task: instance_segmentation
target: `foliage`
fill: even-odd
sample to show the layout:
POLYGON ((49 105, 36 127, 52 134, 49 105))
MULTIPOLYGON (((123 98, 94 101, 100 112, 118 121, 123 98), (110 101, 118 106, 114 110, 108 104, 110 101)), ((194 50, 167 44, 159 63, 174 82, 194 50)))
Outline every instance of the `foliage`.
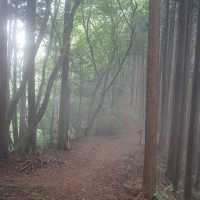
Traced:
POLYGON ((174 192, 174 188, 172 184, 171 184, 167 186, 160 191, 157 191, 154 195, 154 199, 157 200, 172 200, 172 198, 174 198, 172 193, 174 192))

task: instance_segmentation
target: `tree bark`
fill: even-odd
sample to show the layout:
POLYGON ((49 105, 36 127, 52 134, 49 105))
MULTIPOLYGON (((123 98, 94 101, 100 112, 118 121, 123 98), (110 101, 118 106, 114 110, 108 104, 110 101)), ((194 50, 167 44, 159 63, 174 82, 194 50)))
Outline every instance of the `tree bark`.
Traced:
POLYGON ((156 160, 157 126, 157 87, 157 73, 159 61, 159 47, 160 25, 160 0, 150 0, 149 9, 150 7, 149 22, 148 50, 147 73, 147 80, 146 103, 146 115, 145 126, 146 130, 145 145, 144 167, 143 178, 143 188, 145 197, 149 198, 151 199, 156 191, 156 160))
POLYGON ((189 126, 187 148, 186 167, 185 178, 185 182, 184 199, 187 200, 191 200, 192 198, 192 175, 193 163, 194 143, 194 139, 196 131, 196 126, 198 118, 198 106, 200 97, 199 94, 200 74, 200 26, 200 7, 199 5, 198 18, 197 35, 196 48, 195 63, 194 70, 194 74, 192 84, 192 90, 191 109, 189 121, 189 126))
POLYGON ((35 99, 35 59, 34 55, 35 37, 35 29, 36 23, 35 25, 36 15, 36 0, 32 0, 34 1, 28 1, 27 8, 27 14, 26 18, 27 22, 26 26, 27 28, 27 32, 26 51, 26 66, 28 69, 28 119, 28 138, 27 151, 31 153, 34 153, 36 149, 36 136, 35 117, 36 112, 35 99))
POLYGON ((8 136, 9 132, 8 127, 7 117, 8 89, 8 70, 7 51, 7 8, 8 10, 7 0, 1 0, 0 3, 0 159, 6 159, 8 156, 8 136))
POLYGON ((81 0, 76 0, 72 6, 70 1, 69 0, 65 0, 65 4, 64 23, 63 44, 63 47, 61 51, 61 62, 62 68, 61 73, 61 85, 60 106, 59 114, 58 131, 58 141, 57 148, 63 150, 69 149, 69 139, 68 134, 70 118, 70 93, 69 72, 70 53, 71 41, 71 35, 73 27, 74 16, 81 2, 81 0))
MULTIPOLYGON (((17 22, 15 19, 13 27, 13 41, 12 39, 13 45, 13 58, 12 56, 13 60, 13 95, 15 95, 17 90, 17 46, 16 41, 17 43, 16 30, 17 26, 17 22)), ((17 108, 16 110, 13 117, 12 122, 13 131, 14 145, 15 146, 17 145, 18 141, 19 134, 18 133, 18 123, 17 112, 17 108)))
POLYGON ((168 43, 169 43, 168 38, 169 40, 168 36, 169 32, 168 33, 169 27, 169 14, 170 4, 169 0, 165 0, 164 3, 165 15, 163 21, 164 24, 163 25, 161 41, 160 60, 160 67, 162 72, 161 73, 162 80, 161 89, 161 101, 160 110, 161 108, 160 115, 160 130, 159 145, 159 149, 163 149, 164 145, 165 145, 164 140, 165 142, 165 129, 166 127, 164 126, 166 122, 167 100, 168 100, 167 95, 168 97, 168 92, 167 90, 169 74, 168 75, 169 67, 170 66, 166 66, 167 57, 168 43))
POLYGON ((176 190, 177 189, 179 180, 181 158, 182 156, 183 132, 182 126, 184 126, 183 121, 185 114, 185 90, 186 82, 185 84, 186 78, 186 70, 187 56, 189 45, 188 47, 189 42, 188 38, 189 32, 188 25, 190 13, 190 5, 191 1, 185 0, 179 2, 178 14, 178 18, 177 22, 178 24, 178 28, 177 49, 176 61, 174 81, 173 103, 172 108, 173 112, 172 119, 170 141, 169 153, 168 157, 167 174, 168 178, 171 180, 176 190))
POLYGON ((169 31, 168 36, 167 53, 166 58, 167 56, 166 62, 164 67, 168 68, 166 76, 166 81, 165 85, 166 95, 164 93, 162 97, 167 99, 163 105, 164 107, 165 105, 165 110, 162 114, 166 116, 164 121, 163 123, 163 127, 161 124, 161 131, 159 139, 159 146, 162 154, 167 153, 167 149, 169 144, 169 136, 171 120, 172 110, 171 101, 172 103, 173 85, 173 78, 175 62, 176 52, 176 40, 177 36, 176 15, 176 4, 177 3, 172 0, 170 2, 170 7, 171 7, 169 15, 169 31))

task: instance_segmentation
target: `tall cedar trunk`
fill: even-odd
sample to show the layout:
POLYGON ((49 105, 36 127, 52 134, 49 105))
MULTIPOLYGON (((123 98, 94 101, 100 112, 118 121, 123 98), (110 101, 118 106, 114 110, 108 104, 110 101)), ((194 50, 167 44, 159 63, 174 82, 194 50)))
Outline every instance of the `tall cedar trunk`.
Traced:
POLYGON ((146 67, 146 63, 145 65, 146 61, 145 57, 145 52, 143 51, 142 55, 143 59, 142 66, 143 64, 142 77, 142 101, 141 105, 142 109, 141 107, 142 115, 142 121, 144 125, 145 122, 145 107, 146 91, 146 70, 147 72, 146 67))
MULTIPOLYGON (((15 95, 17 91, 17 43, 16 45, 17 40, 16 35, 17 22, 15 19, 13 29, 13 95, 15 95)), ((13 130, 14 146, 16 146, 18 142, 18 136, 19 138, 18 131, 18 127, 17 114, 17 110, 16 108, 12 122, 13 130)))
POLYGON ((170 3, 169 5, 169 0, 165 0, 164 4, 165 8, 165 12, 163 12, 165 16, 164 15, 163 24, 161 39, 160 59, 160 64, 162 81, 161 88, 161 100, 160 110, 161 108, 160 115, 160 131, 159 146, 162 150, 165 144, 164 142, 165 138, 165 132, 164 125, 166 122, 166 118, 167 100, 168 93, 167 88, 166 88, 168 84, 167 81, 169 77, 168 70, 169 72, 169 68, 170 67, 166 66, 167 57, 168 43, 169 45, 168 37, 169 31, 168 33, 169 27, 169 9, 170 3))
POLYGON ((79 122, 78 126, 79 130, 77 131, 81 132, 82 126, 82 103, 83 99, 82 95, 84 86, 84 81, 82 75, 83 71, 82 73, 83 69, 82 71, 82 67, 80 64, 80 70, 79 74, 80 72, 80 77, 78 78, 80 78, 79 82, 80 80, 79 91, 79 100, 78 113, 79 117, 78 124, 79 122))
POLYGON ((171 129, 170 143, 168 159, 167 174, 168 177, 172 182, 176 190, 178 186, 179 176, 179 172, 180 168, 179 168, 181 161, 181 154, 182 148, 181 150, 183 138, 182 130, 181 126, 183 126, 184 125, 180 123, 183 121, 179 119, 181 119, 183 114, 182 110, 186 109, 185 108, 184 98, 185 96, 185 74, 186 62, 185 55, 187 50, 186 47, 188 40, 188 32, 187 25, 189 13, 188 12, 189 0, 179 1, 178 15, 178 19, 177 21, 178 25, 178 29, 177 48, 176 62, 175 71, 175 76, 173 100, 172 110, 173 110, 171 129))
POLYGON ((70 16, 70 2, 67 0, 65 2, 64 24, 63 44, 64 47, 61 53, 62 53, 61 57, 62 61, 61 82, 61 86, 60 107, 59 115, 58 132, 58 149, 60 149, 64 150, 68 149, 67 143, 68 139, 69 122, 70 118, 70 96, 69 75, 69 55, 70 51, 71 35, 72 27, 70 16))
POLYGON ((34 153, 36 149, 36 135, 35 116, 35 111, 36 113, 35 106, 35 67, 34 58, 35 32, 35 28, 36 8, 36 0, 31 0, 33 1, 28 1, 27 8, 27 22, 26 26, 27 28, 27 32, 26 53, 27 53, 26 57, 27 61, 26 66, 28 69, 28 119, 28 134, 29 134, 27 142, 27 149, 25 149, 29 152, 34 153))
POLYGON ((7 121, 7 113, 8 93, 8 72, 7 53, 7 4, 7 0, 1 0, 0 3, 0 159, 4 159, 7 158, 8 154, 8 135, 9 133, 7 121))
MULTIPOLYGON (((27 135, 26 134, 26 105, 27 101, 26 99, 27 89, 25 86, 25 91, 23 93, 19 102, 19 138, 18 142, 19 146, 18 147, 18 151, 23 152, 24 152, 24 148, 26 145, 26 141, 24 140, 27 135)), ((24 80, 25 73, 26 63, 23 65, 22 65, 20 70, 21 76, 21 80, 24 80)), ((26 60, 26 47, 23 49, 24 53, 24 60, 26 60)))
POLYGON ((196 124, 198 116, 198 109, 197 109, 199 102, 199 94, 200 74, 200 26, 200 7, 199 5, 198 22, 197 32, 196 51, 194 73, 192 84, 192 90, 191 109, 189 121, 189 129, 188 133, 189 133, 188 137, 187 150, 186 167, 185 178, 185 182, 184 199, 187 200, 191 200, 192 198, 192 166, 193 162, 194 144, 194 138, 196 130, 196 124))
POLYGON ((143 187, 144 193, 147 198, 152 198, 156 190, 156 142, 157 134, 156 136, 157 130, 157 92, 156 94, 157 86, 157 69, 159 61, 159 39, 160 25, 159 27, 160 22, 159 18, 160 18, 160 0, 150 0, 150 4, 149 25, 148 48, 147 79, 146 104, 146 119, 145 124, 146 128, 145 147, 144 169, 143 180, 143 187))
POLYGON ((191 50, 191 46, 192 20, 192 8, 193 0, 188 0, 185 5, 185 18, 186 16, 185 22, 185 26, 186 32, 185 39, 184 64, 183 83, 182 88, 183 86, 182 99, 182 103, 180 115, 180 134, 177 145, 176 165, 175 172, 176 179, 176 183, 175 188, 178 187, 179 180, 180 180, 182 165, 182 159, 184 150, 183 149, 183 145, 185 134, 184 135, 186 127, 187 128, 185 125, 187 122, 187 105, 188 97, 187 99, 188 91, 187 93, 188 83, 189 82, 187 76, 187 75, 189 71, 190 62, 191 56, 190 58, 191 50))
MULTIPOLYGON (((18 144, 18 148, 17 150, 21 152, 24 152, 24 148, 26 145, 26 141, 24 140, 26 135, 26 107, 27 99, 26 101, 27 89, 25 85, 23 93, 19 101, 19 135, 18 144)), ((21 80, 20 81, 24 80, 26 75, 26 63, 24 62, 20 69, 20 76, 21 80)), ((25 44, 23 51, 23 58, 25 62, 26 60, 26 56, 27 52, 26 51, 27 47, 25 44)))
MULTIPOLYGON (((51 106, 53 106, 50 120, 49 135, 49 147, 53 147, 54 141, 54 128, 55 114, 55 105, 53 102, 53 105, 51 106)), ((53 101, 57 102, 55 100, 55 99, 53 101)))
POLYGON ((200 182, 200 151, 199 149, 198 155, 197 168, 197 173, 195 179, 195 189, 198 190, 199 190, 200 182))
MULTIPOLYGON (((135 74, 136 68, 135 61, 135 57, 133 54, 132 58, 131 67, 131 73, 130 71, 131 75, 131 78, 130 85, 131 83, 130 88, 130 106, 133 106, 134 100, 134 90, 136 89, 135 84, 135 74)), ((132 53, 134 53, 133 50, 132 53)))
POLYGON ((138 73, 139 69, 138 64, 138 57, 139 56, 135 55, 135 67, 134 82, 135 87, 134 92, 134 109, 136 112, 137 114, 138 110, 137 100, 138 96, 138 73))
MULTIPOLYGON (((18 139, 19 144, 19 148, 18 150, 23 152, 24 150, 24 146, 26 146, 26 141, 24 140, 26 136, 27 138, 26 131, 26 96, 27 92, 25 91, 21 98, 19 105, 20 114, 19 121, 19 141, 18 139)), ((26 88, 25 89, 26 91, 26 88)))
POLYGON ((176 24, 176 2, 175 2, 172 0, 170 1, 170 5, 169 22, 168 39, 166 60, 165 67, 168 68, 166 76, 167 75, 168 76, 166 79, 167 83, 165 83, 167 92, 167 96, 164 97, 167 98, 165 108, 166 106, 165 111, 166 119, 164 124, 163 122, 162 132, 159 139, 159 143, 160 149, 162 146, 162 152, 165 153, 167 152, 168 143, 169 139, 169 135, 170 129, 169 129, 171 122, 172 106, 171 106, 173 90, 172 88, 173 86, 173 75, 175 63, 174 61, 176 48, 177 27, 176 24))

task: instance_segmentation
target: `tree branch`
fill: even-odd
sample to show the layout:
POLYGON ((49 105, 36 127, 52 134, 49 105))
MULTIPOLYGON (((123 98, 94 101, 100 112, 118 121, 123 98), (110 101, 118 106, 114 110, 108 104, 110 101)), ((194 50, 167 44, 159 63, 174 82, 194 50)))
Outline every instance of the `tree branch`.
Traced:
POLYGON ((35 120, 35 124, 37 125, 41 120, 44 115, 45 112, 47 108, 51 92, 52 88, 53 88, 53 84, 61 67, 61 62, 60 64, 61 58, 59 57, 56 65, 51 73, 50 77, 49 78, 47 86, 45 95, 43 101, 39 110, 36 115, 35 120))

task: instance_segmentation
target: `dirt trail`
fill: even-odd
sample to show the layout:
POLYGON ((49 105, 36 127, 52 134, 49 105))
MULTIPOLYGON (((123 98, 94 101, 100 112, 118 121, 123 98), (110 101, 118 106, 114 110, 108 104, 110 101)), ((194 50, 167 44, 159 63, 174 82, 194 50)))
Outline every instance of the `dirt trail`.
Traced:
MULTIPOLYGON (((9 174, 8 176, 4 175, 1 179, 0 183, 13 184, 21 187, 38 188, 43 191, 45 191, 45 198, 49 200, 122 200, 135 199, 132 195, 127 193, 122 186, 122 175, 125 157, 128 155, 141 150, 141 146, 137 144, 139 139, 135 129, 134 133, 124 134, 113 136, 96 136, 82 139, 75 143, 71 152, 59 153, 59 155, 65 162, 64 166, 57 168, 50 168, 39 170, 31 175, 13 175, 9 174)), ((23 197, 13 197, 9 199, 23 199, 23 197)), ((28 199, 26 196, 24 199, 28 199)))

